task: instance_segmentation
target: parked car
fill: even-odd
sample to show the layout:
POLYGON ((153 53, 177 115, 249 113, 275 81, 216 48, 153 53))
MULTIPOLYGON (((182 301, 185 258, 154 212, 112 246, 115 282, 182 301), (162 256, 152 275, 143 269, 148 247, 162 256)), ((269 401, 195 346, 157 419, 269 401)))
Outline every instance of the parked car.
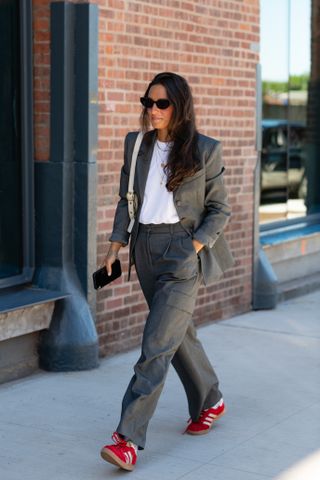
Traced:
POLYGON ((261 166, 261 201, 285 201, 289 198, 305 198, 306 192, 306 128, 303 123, 295 122, 289 122, 286 120, 266 119, 262 121, 262 143, 261 166))

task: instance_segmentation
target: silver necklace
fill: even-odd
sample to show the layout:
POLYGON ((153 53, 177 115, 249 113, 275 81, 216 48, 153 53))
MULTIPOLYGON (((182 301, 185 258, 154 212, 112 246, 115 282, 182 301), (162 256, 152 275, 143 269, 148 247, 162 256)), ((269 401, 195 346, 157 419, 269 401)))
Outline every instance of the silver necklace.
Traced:
POLYGON ((170 151, 172 146, 172 142, 161 142, 166 144, 164 148, 161 148, 160 143, 159 139, 158 141, 157 139, 156 144, 157 148, 162 152, 168 152, 170 151))
POLYGON ((165 169, 166 163, 160 161, 159 163, 159 156, 161 160, 161 157, 163 153, 167 153, 171 150, 172 146, 172 142, 163 142, 161 143, 165 143, 165 148, 161 148, 159 139, 156 142, 156 146, 160 155, 156 154, 156 161, 157 167, 161 177, 160 184, 162 186, 163 186, 167 177, 165 169))
POLYGON ((164 181, 166 177, 166 173, 164 169, 166 165, 164 162, 161 162, 161 158, 157 153, 155 156, 155 159, 158 171, 159 171, 161 179, 160 180, 160 184, 161 186, 164 185, 164 181), (160 157, 160 161, 159 159, 160 157))

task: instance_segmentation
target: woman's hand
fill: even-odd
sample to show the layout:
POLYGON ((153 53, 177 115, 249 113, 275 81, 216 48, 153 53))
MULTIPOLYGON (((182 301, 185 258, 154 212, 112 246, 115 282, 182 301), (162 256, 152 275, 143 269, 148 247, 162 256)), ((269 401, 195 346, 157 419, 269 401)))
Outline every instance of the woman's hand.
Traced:
POLYGON ((118 253, 122 245, 121 243, 116 242, 112 242, 110 246, 109 250, 106 256, 105 257, 103 264, 107 270, 108 276, 110 276, 112 272, 112 265, 118 257, 118 253))
POLYGON ((192 242, 196 252, 198 254, 203 247, 204 245, 195 239, 192 239, 192 242))

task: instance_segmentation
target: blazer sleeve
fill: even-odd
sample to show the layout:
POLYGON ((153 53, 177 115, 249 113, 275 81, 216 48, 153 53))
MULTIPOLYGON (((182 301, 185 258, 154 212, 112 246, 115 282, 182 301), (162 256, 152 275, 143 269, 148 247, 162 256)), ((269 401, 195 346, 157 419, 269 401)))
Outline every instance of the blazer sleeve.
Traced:
POLYGON ((130 168, 131 158, 129 154, 129 150, 130 136, 133 135, 129 133, 125 138, 124 147, 124 163, 121 169, 119 194, 120 198, 117 205, 114 218, 112 234, 109 238, 109 241, 114 242, 118 242, 123 244, 123 246, 127 245, 129 241, 130 235, 127 231, 128 226, 130 222, 130 219, 128 211, 128 202, 126 196, 128 189, 128 185, 130 172, 130 168))
POLYGON ((223 174, 225 169, 222 162, 221 147, 220 142, 216 142, 206 160, 205 199, 204 207, 205 211, 203 219, 198 228, 193 233, 193 238, 197 240, 204 245, 210 248, 213 246, 229 219, 231 212, 228 202, 227 193, 223 179, 223 174))

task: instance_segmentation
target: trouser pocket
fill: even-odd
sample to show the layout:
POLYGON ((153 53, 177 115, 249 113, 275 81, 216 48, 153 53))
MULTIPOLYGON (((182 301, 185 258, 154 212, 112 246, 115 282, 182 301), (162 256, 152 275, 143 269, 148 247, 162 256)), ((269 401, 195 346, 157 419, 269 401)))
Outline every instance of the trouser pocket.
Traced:
POLYGON ((196 297, 186 293, 173 289, 170 293, 167 300, 167 305, 176 309, 192 315, 194 310, 195 306, 196 297))
POLYGON ((164 271, 165 270, 172 273, 172 278, 183 280, 188 279, 197 275, 199 270, 198 257, 192 242, 192 238, 188 234, 183 232, 177 236, 173 236, 168 246, 168 243, 163 252, 163 256, 162 258, 164 271))

